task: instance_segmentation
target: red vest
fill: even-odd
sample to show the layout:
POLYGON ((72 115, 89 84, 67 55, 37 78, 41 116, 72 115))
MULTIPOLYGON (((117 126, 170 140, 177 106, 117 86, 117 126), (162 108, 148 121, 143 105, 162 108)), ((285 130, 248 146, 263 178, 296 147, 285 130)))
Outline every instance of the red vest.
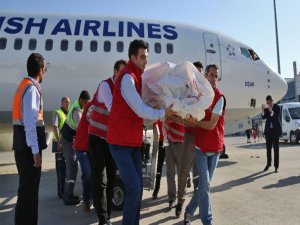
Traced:
MULTIPOLYGON (((104 103, 100 103, 97 99, 97 97, 96 97, 93 111, 92 112, 90 120, 90 125, 88 131, 89 134, 94 135, 103 139, 106 139, 107 128, 109 116, 109 112, 106 107, 104 103)), ((114 86, 113 82, 111 78, 106 79, 108 80, 101 81, 103 82, 107 82, 110 88, 111 92, 112 95, 114 87, 114 86)), ((98 96, 99 90, 100 85, 99 85, 96 94, 95 92, 95 96, 98 96)))
POLYGON ((184 135, 185 129, 183 124, 181 124, 173 122, 165 122, 165 124, 167 136, 168 139, 173 142, 183 142, 184 140, 184 135))
POLYGON ((224 121, 226 102, 225 98, 218 88, 214 88, 215 95, 213 101, 212 105, 205 111, 205 116, 203 120, 204 121, 210 121, 212 113, 212 111, 214 108, 216 104, 221 97, 224 97, 224 103, 222 115, 220 116, 216 125, 214 129, 212 130, 208 130, 200 128, 199 127, 196 135, 195 144, 198 148, 200 148, 202 152, 210 152, 212 153, 217 152, 221 152, 223 148, 224 142, 224 121))
POLYGON ((141 118, 131 109, 123 98, 121 93, 120 84, 122 77, 126 74, 130 74, 134 81, 137 92, 141 95, 142 80, 141 76, 142 72, 132 61, 129 61, 126 67, 121 71, 119 76, 115 81, 115 86, 113 94, 113 101, 108 123, 107 138, 107 142, 110 144, 118 145, 122 146, 139 147, 142 145, 143 137, 143 119, 141 118))
POLYGON ((93 106, 95 102, 96 96, 94 96, 93 100, 87 103, 84 109, 83 113, 76 131, 76 133, 74 145, 74 149, 80 151, 88 151, 89 147, 89 142, 88 131, 89 123, 88 119, 89 115, 86 115, 91 111, 93 106))

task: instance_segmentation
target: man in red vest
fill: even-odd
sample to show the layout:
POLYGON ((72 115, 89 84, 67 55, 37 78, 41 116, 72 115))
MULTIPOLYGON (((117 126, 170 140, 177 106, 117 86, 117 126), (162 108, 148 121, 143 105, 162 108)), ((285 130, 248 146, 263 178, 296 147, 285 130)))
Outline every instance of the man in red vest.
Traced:
POLYGON ((218 73, 218 67, 213 64, 206 66, 205 72, 205 76, 210 83, 215 93, 212 105, 205 111, 205 118, 201 121, 194 123, 198 127, 195 142, 195 151, 198 170, 199 180, 198 190, 194 194, 191 200, 185 210, 184 224, 188 225, 191 224, 192 217, 197 207, 199 207, 201 220, 204 225, 212 225, 212 215, 210 201, 210 183, 215 169, 218 163, 220 152, 222 152, 224 143, 224 121, 226 101, 225 98, 221 92, 217 87, 218 73))
POLYGON ((148 60, 148 44, 142 40, 135 40, 130 43, 129 50, 129 61, 127 65, 121 72, 115 83, 112 105, 108 123, 107 140, 112 156, 116 164, 126 188, 126 194, 124 207, 122 225, 138 225, 140 217, 140 206, 142 195, 143 182, 142 179, 142 163, 140 150, 143 140, 143 118, 152 120, 156 120, 171 116, 175 114, 171 109, 171 105, 166 109, 154 109, 144 104, 141 98, 142 79, 141 75, 144 70, 148 60))
POLYGON ((113 189, 116 172, 116 167, 112 157, 106 140, 107 126, 112 103, 112 96, 114 88, 114 83, 119 73, 127 64, 125 60, 118 60, 114 65, 114 76, 100 82, 94 98, 94 107, 90 117, 88 130, 89 136, 89 151, 91 162, 92 175, 93 177, 92 182, 94 197, 94 204, 100 224, 110 224, 110 218, 113 194, 113 189))
POLYGON ((86 104, 81 117, 80 120, 76 133, 74 144, 75 153, 80 165, 82 173, 81 177, 83 190, 82 196, 83 200, 83 211, 86 212, 90 212, 90 194, 92 189, 91 180, 91 165, 89 155, 88 129, 89 125, 90 116, 94 106, 95 102, 95 95, 92 100, 86 104))

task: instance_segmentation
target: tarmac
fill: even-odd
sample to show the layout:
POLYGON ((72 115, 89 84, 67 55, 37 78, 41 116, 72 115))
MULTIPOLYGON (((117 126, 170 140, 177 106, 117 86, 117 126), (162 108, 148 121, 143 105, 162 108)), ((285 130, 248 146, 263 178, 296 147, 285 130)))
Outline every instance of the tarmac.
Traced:
MULTIPOLYGON (((292 145, 288 143, 280 143, 280 162, 279 173, 274 173, 274 167, 270 168, 268 172, 263 172, 266 162, 265 141, 253 144, 246 144, 246 137, 225 137, 226 151, 229 155, 229 159, 221 159, 211 182, 211 201, 214 221, 214 225, 295 225, 300 224, 300 145, 292 145)), ((43 152, 43 165, 39 196, 39 225, 87 225, 98 224, 94 208, 88 213, 82 211, 82 205, 72 206, 65 206, 57 196, 56 189, 55 159, 50 147, 43 152)), ((0 152, 0 225, 14 225, 14 209, 17 198, 18 176, 14 160, 13 151, 0 152)), ((175 209, 168 209, 167 189, 165 167, 161 183, 161 188, 157 200, 152 200, 152 191, 144 190, 142 204, 140 225, 168 224, 183 224, 183 212, 180 218, 175 218, 175 209)), ((120 225, 122 221, 122 211, 113 211, 111 220, 114 225, 120 225)), ((82 191, 80 174, 78 174, 75 191, 79 196, 82 191)), ((187 197, 183 210, 193 194, 193 188, 188 188, 187 197)), ((196 215, 192 224, 202 224, 196 215)))

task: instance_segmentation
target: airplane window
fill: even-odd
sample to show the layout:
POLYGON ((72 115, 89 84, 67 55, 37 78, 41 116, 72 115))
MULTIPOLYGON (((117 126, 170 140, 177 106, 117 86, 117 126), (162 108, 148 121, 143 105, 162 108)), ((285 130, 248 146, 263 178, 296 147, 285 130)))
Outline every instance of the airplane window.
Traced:
POLYGON ((29 50, 35 50, 36 48, 37 43, 36 39, 30 39, 29 41, 29 45, 28 46, 29 50))
POLYGON ((159 43, 155 43, 154 47, 155 51, 155 53, 161 53, 161 44, 159 43))
POLYGON ((252 61, 252 58, 249 51, 247 50, 249 49, 243 48, 241 46, 240 50, 242 55, 246 57, 247 58, 251 59, 252 61))
POLYGON ((0 50, 2 50, 6 48, 7 40, 6 38, 0 38, 0 50))
POLYGON ((82 51, 83 46, 83 42, 81 40, 77 40, 75 43, 75 50, 78 51, 82 51))
POLYGON ((61 50, 63 51, 67 51, 68 49, 68 40, 62 40, 61 43, 61 50))
POLYGON ((91 40, 90 46, 90 50, 93 52, 97 51, 98 44, 97 41, 93 40, 92 42, 91 40))
POLYGON ((260 59, 254 50, 250 49, 248 49, 250 53, 253 60, 255 61, 260 59))
POLYGON ((22 47, 22 39, 18 38, 16 40, 15 38, 14 47, 15 50, 20 50, 22 47))
POLYGON ((173 45, 170 43, 168 43, 166 47, 167 47, 167 53, 169 54, 173 54, 173 45))
POLYGON ((122 41, 118 41, 117 44, 117 51, 119 52, 123 52, 124 48, 124 43, 122 41))
POLYGON ((47 39, 45 43, 45 48, 47 51, 51 51, 53 47, 53 40, 51 39, 47 39))
POLYGON ((111 42, 109 41, 105 41, 104 44, 104 51, 106 52, 110 52, 111 48, 111 42))

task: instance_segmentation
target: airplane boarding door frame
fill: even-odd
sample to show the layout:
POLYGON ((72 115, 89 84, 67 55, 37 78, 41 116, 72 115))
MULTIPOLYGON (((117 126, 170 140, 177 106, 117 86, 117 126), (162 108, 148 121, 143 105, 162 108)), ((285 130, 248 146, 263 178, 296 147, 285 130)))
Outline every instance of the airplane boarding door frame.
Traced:
POLYGON ((205 60, 206 66, 210 64, 216 64, 219 68, 219 79, 217 80, 221 80, 222 78, 222 67, 220 50, 220 46, 218 37, 216 34, 208 33, 203 33, 204 42, 205 46, 205 60))

